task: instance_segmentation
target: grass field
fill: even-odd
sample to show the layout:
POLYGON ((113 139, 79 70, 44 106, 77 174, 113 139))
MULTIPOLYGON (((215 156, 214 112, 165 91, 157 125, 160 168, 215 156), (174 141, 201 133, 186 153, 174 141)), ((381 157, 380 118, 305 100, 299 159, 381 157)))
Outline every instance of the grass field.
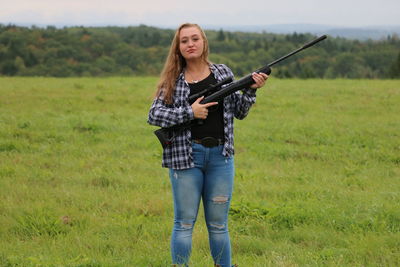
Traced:
MULTIPOLYGON (((0 266, 170 266, 169 242, 173 213, 170 185, 166 169, 161 168, 161 147, 152 132, 156 129, 145 122, 157 79, 152 77, 122 78, 4 78, 0 79, 0 266)), ((400 80, 282 80, 271 78, 265 88, 259 90, 257 102, 245 120, 235 122, 236 174, 230 221, 233 261, 242 266, 400 266, 400 80)), ((201 211, 194 232, 192 266, 207 267, 213 265, 208 249, 207 231, 201 211)))

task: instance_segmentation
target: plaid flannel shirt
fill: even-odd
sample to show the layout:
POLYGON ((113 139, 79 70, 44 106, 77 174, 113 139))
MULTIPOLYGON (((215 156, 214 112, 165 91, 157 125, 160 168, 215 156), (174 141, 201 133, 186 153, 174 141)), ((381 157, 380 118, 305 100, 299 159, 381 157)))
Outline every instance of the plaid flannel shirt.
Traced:
MULTIPOLYGON (((188 101, 190 90, 189 86, 184 77, 184 72, 182 72, 177 79, 172 104, 166 104, 163 99, 162 95, 154 100, 150 109, 148 117, 148 123, 152 125, 163 127, 168 127, 190 121, 194 118, 193 112, 191 106, 188 101)), ((252 104, 254 104, 256 99, 256 89, 243 89, 242 92, 238 91, 226 97, 223 102, 224 106, 223 112, 224 126, 224 132, 225 142, 222 154, 228 158, 234 154, 234 117, 238 119, 242 119, 246 117, 252 104)), ((177 169, 185 169, 194 167, 191 142, 191 132, 189 128, 175 133, 174 142, 163 150, 162 167, 177 169)), ((228 77, 234 77, 232 72, 225 64, 210 64, 210 69, 214 76, 218 82, 228 77)))

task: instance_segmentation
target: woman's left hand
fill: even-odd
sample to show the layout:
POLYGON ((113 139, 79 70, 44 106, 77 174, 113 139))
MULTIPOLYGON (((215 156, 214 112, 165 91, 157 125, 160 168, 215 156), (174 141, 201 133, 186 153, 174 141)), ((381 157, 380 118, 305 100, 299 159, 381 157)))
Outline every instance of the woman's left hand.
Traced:
POLYGON ((255 89, 257 89, 262 87, 266 84, 265 83, 269 76, 267 74, 263 73, 255 73, 255 71, 252 75, 252 77, 255 82, 250 88, 255 89))

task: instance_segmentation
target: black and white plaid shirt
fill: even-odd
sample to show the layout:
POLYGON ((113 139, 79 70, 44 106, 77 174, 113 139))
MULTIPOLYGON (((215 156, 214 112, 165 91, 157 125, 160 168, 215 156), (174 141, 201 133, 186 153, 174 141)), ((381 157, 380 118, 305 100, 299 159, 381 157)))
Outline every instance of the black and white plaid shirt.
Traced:
MULTIPOLYGON (((148 117, 148 123, 152 125, 163 127, 168 127, 187 122, 194 119, 192 108, 188 101, 190 90, 188 83, 186 81, 182 72, 179 76, 176 82, 176 86, 173 98, 173 103, 168 105, 164 102, 162 96, 155 99, 150 109, 148 117)), ((224 98, 224 109, 223 113, 224 121, 224 144, 223 155, 230 158, 234 153, 234 117, 238 119, 242 119, 246 117, 252 104, 254 104, 256 99, 256 89, 244 89, 242 93, 238 91, 224 98)), ((164 149, 163 154, 162 166, 174 169, 185 169, 194 167, 191 142, 191 132, 189 128, 185 130, 177 131, 175 134, 174 140, 171 145, 164 149)), ((218 82, 228 77, 234 77, 232 72, 225 64, 210 64, 211 71, 218 82)))

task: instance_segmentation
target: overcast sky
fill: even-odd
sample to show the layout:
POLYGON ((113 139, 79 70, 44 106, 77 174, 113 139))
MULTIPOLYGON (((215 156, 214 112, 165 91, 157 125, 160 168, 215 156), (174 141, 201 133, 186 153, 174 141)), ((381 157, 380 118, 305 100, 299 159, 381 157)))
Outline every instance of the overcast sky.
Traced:
POLYGON ((0 0, 0 23, 4 24, 13 23, 19 24, 52 25, 83 25, 87 26, 128 25, 135 25, 142 24, 175 28, 183 22, 193 22, 202 25, 219 25, 223 26, 230 25, 261 25, 284 24, 319 24, 337 26, 355 27, 377 25, 400 25, 400 0, 311 0, 296 1, 292 0, 203 0, 193 1, 171 0, 154 0, 148 1, 126 0, 7 0, 0 0))

